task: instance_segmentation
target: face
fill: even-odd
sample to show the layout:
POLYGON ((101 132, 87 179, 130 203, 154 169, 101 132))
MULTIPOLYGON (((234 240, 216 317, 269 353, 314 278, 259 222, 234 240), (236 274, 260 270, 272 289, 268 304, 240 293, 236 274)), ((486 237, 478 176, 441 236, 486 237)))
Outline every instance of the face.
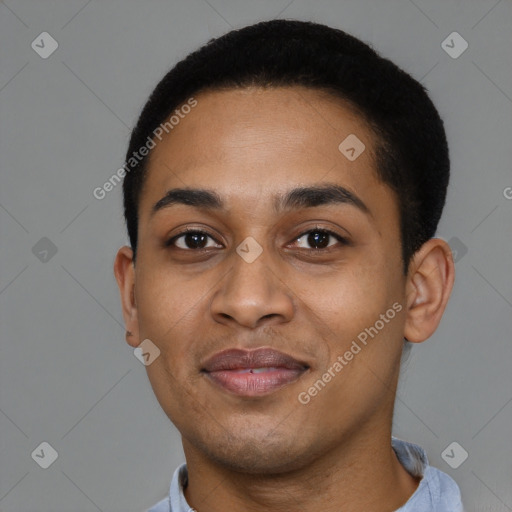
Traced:
POLYGON ((152 151, 139 208, 137 260, 133 272, 133 308, 128 315, 133 347, 149 338, 161 353, 146 369, 152 386, 162 408, 182 433, 186 454, 203 456, 233 469, 254 472, 279 472, 299 467, 357 438, 389 429, 404 333, 405 281, 402 270, 398 206, 392 191, 376 178, 372 136, 360 118, 339 100, 310 89, 293 87, 269 89, 254 88, 197 94, 197 104, 152 151), (352 150, 338 146, 352 133, 366 146, 355 160, 352 150), (176 194, 175 189, 201 189, 209 194, 176 194))

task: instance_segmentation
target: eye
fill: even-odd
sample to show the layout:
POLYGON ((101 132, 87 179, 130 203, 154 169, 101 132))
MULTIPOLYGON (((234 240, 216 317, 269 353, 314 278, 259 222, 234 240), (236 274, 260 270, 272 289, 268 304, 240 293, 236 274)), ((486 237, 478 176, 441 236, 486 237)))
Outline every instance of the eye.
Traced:
MULTIPOLYGON (((165 247, 172 247, 187 251, 199 251, 207 249, 223 247, 210 234, 204 231, 190 228, 174 236, 165 243, 165 247)), ((315 228, 315 229, 305 232, 295 239, 300 249, 309 249, 313 251, 317 251, 328 250, 338 242, 342 245, 349 245, 349 241, 340 235, 336 233, 326 229, 315 228)))
POLYGON ((203 231, 189 229, 177 235, 168 240, 165 244, 168 247, 176 247, 183 250, 201 250, 219 246, 212 236, 203 231), (215 243, 209 245, 209 240, 215 243))
POLYGON ((308 245, 313 247, 313 250, 324 250, 329 248, 336 244, 336 240, 343 245, 348 245, 348 240, 341 236, 329 230, 321 229, 314 229, 300 235, 296 240, 296 242, 303 243, 298 247, 308 249, 307 243, 308 245))

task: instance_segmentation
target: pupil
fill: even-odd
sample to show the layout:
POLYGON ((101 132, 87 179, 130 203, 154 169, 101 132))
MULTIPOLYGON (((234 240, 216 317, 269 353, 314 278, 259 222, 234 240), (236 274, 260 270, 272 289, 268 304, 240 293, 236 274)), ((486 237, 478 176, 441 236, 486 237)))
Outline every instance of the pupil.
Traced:
POLYGON ((320 232, 313 232, 309 234, 308 238, 308 242, 311 246, 315 246, 317 248, 323 248, 328 246, 329 239, 329 235, 328 233, 320 232))
POLYGON ((204 243, 206 239, 206 235, 198 233, 191 233, 193 234, 188 234, 186 238, 186 243, 187 247, 192 248, 202 248, 204 247, 204 243))

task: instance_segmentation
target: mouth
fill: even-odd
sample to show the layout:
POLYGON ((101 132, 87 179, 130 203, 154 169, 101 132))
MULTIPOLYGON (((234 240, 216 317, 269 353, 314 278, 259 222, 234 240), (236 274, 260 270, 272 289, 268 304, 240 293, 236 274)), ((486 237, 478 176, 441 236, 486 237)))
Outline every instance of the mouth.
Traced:
POLYGON ((246 397, 254 397, 268 395, 296 381, 309 369, 308 365, 295 359, 291 356, 275 350, 266 348, 261 348, 252 351, 237 349, 231 349, 218 353, 208 360, 201 371, 210 381, 224 390, 236 395, 246 397))

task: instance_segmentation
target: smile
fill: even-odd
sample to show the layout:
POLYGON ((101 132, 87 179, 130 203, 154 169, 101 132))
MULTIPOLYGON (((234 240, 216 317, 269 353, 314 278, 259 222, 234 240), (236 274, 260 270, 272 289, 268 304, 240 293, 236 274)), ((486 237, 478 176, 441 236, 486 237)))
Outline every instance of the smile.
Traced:
POLYGON ((272 393, 298 380, 302 374, 308 370, 309 366, 300 362, 288 355, 271 349, 259 349, 252 351, 248 351, 237 349, 232 349, 220 353, 208 360, 202 371, 212 383, 224 390, 239 396, 250 397, 264 396, 272 393))

